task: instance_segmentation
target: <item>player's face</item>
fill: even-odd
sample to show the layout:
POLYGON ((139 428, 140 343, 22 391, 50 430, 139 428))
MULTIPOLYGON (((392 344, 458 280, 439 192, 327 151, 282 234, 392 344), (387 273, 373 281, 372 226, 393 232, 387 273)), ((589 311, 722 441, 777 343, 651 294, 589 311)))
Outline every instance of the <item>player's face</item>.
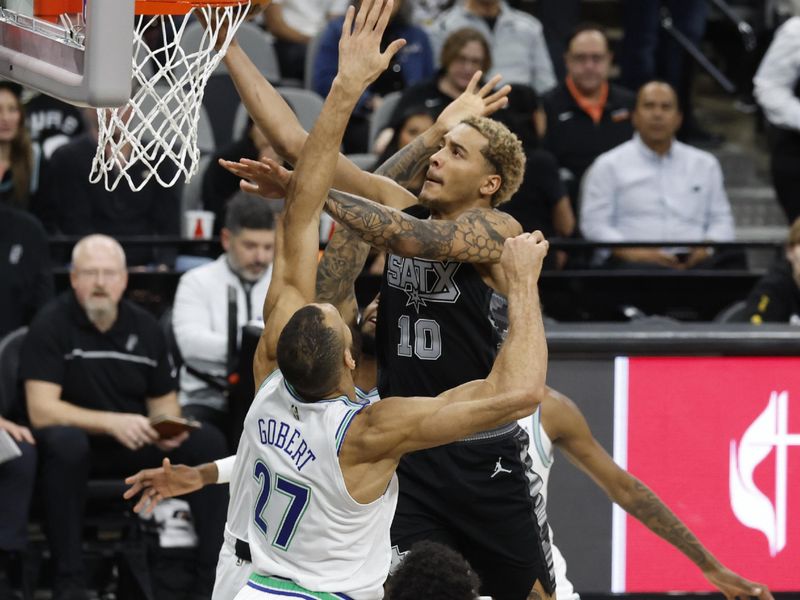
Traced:
POLYGON ((444 212, 461 204, 471 203, 487 193, 487 185, 492 178, 497 178, 494 167, 486 160, 481 151, 488 142, 477 130, 467 124, 458 124, 443 139, 442 146, 430 159, 425 182, 419 196, 420 203, 434 211, 444 212))
POLYGON ((274 256, 275 234, 274 230, 243 228, 240 232, 234 235, 227 229, 222 230, 222 244, 228 254, 228 258, 232 269, 244 279, 248 281, 256 281, 262 277, 273 260, 274 256))
POLYGON ((448 66, 445 75, 450 84, 456 88, 459 92, 463 92, 467 87, 475 73, 479 70, 483 68, 486 58, 484 47, 478 40, 473 40, 466 43, 460 50, 456 56, 448 66))
POLYGON ((10 90, 0 90, 0 143, 5 143, 10 142, 16 138, 21 124, 22 114, 19 102, 16 96, 10 90))
POLYGON ((594 93, 608 80, 612 57, 607 47, 605 39, 599 31, 588 30, 579 34, 573 39, 565 56, 565 61, 568 74, 582 93, 589 95, 594 93))
POLYGON ((657 82, 653 82, 646 85, 640 90, 635 110, 633 114, 633 125, 645 143, 650 146, 664 143, 672 139, 681 125, 682 118, 678 106, 676 94, 668 84, 657 82))
POLYGON ((398 150, 403 148, 433 125, 433 120, 430 115, 424 113, 413 115, 408 118, 403 125, 398 136, 398 150))
POLYGON ((374 337, 376 329, 378 308, 380 299, 380 295, 378 294, 369 305, 366 306, 362 314, 360 325, 360 332, 362 336, 372 336, 374 337))
POLYGON ((101 246, 86 249, 75 262, 71 275, 71 283, 77 299, 90 316, 108 313, 115 311, 127 285, 127 273, 124 262, 118 254, 101 246))

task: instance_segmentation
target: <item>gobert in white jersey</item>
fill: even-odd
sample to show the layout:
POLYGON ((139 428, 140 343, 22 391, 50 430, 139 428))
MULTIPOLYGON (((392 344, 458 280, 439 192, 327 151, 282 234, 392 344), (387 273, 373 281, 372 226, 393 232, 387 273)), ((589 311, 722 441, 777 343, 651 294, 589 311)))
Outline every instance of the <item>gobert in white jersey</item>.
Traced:
POLYGON ((242 600, 276 597, 380 599, 390 564, 389 528, 397 496, 395 470, 402 454, 447 443, 533 413, 544 392, 547 354, 536 286, 548 245, 539 232, 507 240, 501 264, 509 283, 509 336, 489 375, 432 398, 388 398, 367 407, 358 403, 352 376, 351 332, 337 310, 331 304, 314 304, 319 217, 333 177, 345 125, 363 90, 386 68, 402 41, 380 52, 380 39, 391 12, 391 1, 364 0, 357 15, 349 8, 340 43, 339 71, 321 113, 301 153, 288 188, 286 207, 278 228, 272 283, 264 306, 265 328, 254 358, 254 378, 261 383, 245 422, 231 482, 232 501, 245 516, 235 521, 248 525, 245 533, 251 547, 253 575, 235 598, 242 600))

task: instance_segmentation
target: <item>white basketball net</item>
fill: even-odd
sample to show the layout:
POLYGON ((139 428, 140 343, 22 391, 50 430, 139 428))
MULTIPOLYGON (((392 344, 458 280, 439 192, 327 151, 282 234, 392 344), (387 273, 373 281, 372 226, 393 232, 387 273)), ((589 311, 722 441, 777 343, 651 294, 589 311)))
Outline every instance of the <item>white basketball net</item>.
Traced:
POLYGON ((114 109, 98 109, 98 148, 91 167, 90 180, 94 184, 103 179, 106 190, 113 191, 122 179, 126 179, 132 190, 139 191, 153 178, 163 187, 171 187, 183 176, 186 182, 197 172, 200 155, 198 147, 198 125, 204 90, 208 81, 248 13, 250 1, 244 0, 242 4, 232 6, 195 8, 186 15, 138 16, 134 34, 133 63, 133 96, 126 106, 114 109), (191 16, 195 12, 211 25, 205 28, 198 48, 186 48, 180 44, 191 16), (143 38, 150 27, 159 27, 164 41, 163 47, 151 49, 143 38))

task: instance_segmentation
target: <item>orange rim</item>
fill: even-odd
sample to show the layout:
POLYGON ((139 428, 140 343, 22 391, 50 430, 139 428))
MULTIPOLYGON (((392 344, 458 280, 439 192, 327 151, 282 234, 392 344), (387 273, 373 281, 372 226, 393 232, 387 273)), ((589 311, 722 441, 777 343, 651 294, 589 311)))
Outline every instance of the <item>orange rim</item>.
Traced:
MULTIPOLYGON (((196 7, 226 7, 244 4, 248 1, 246 0, 136 0, 135 11, 136 15, 181 15, 186 14, 196 7)), ((35 0, 34 15, 44 18, 53 18, 63 14, 75 14, 83 12, 83 0, 35 0)), ((257 4, 259 0, 253 1, 257 4)))
POLYGON ((189 13, 193 8, 200 7, 224 7, 235 6, 245 4, 248 0, 213 0, 209 1, 197 0, 136 0, 135 10, 135 14, 140 15, 181 15, 189 13))

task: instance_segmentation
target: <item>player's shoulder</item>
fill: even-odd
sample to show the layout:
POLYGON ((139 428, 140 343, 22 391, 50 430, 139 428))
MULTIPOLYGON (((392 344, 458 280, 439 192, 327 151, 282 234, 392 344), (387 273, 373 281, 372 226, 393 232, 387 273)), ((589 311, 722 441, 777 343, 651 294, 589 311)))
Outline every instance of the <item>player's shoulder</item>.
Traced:
POLYGON ((518 221, 511 215, 496 208, 487 208, 477 207, 466 210, 458 217, 457 221, 471 225, 479 225, 500 235, 505 238, 515 236, 522 233, 522 227, 518 221))

